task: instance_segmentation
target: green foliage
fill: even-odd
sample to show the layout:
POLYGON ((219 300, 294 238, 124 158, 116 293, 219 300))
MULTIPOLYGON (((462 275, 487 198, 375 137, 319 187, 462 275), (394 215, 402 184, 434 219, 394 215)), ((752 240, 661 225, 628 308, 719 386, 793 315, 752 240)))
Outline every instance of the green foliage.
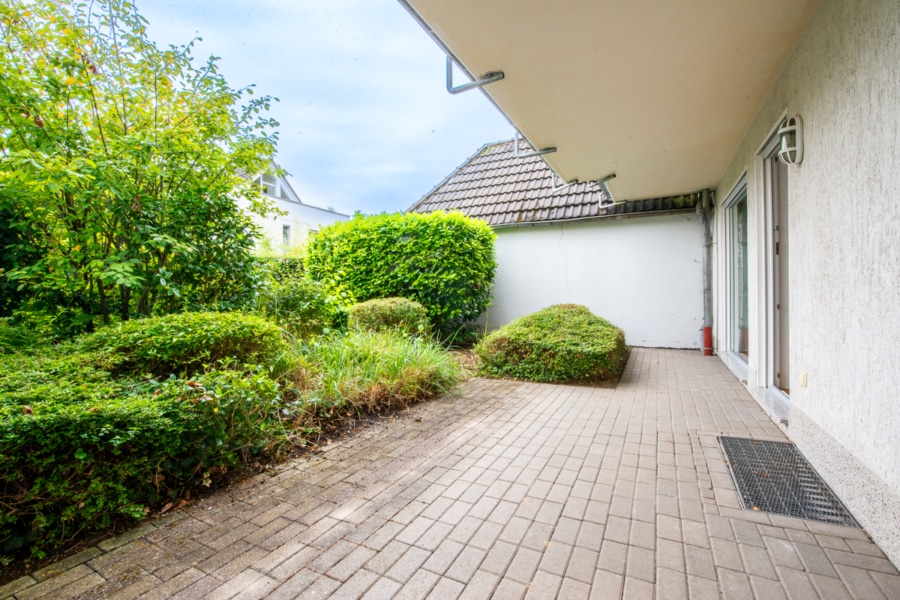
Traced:
POLYGON ((54 324, 54 318, 44 312, 20 311, 15 311, 12 317, 0 318, 0 355, 15 352, 32 352, 39 351, 56 340, 57 334, 54 324))
POLYGON ((237 174, 264 171, 275 149, 274 121, 261 116, 273 100, 269 97, 248 98, 251 88, 232 89, 218 72, 215 57, 196 65, 191 55, 192 45, 160 49, 145 37, 146 23, 130 0, 100 0, 88 4, 60 3, 53 0, 9 0, 0 5, 0 37, 5 51, 0 67, 0 211, 13 225, 2 232, 3 256, 15 254, 13 264, 1 264, 0 302, 22 302, 9 290, 40 300, 47 311, 70 311, 66 325, 70 331, 90 330, 98 319, 107 324, 114 313, 121 319, 197 307, 234 308, 248 303, 261 280, 253 256, 256 231, 250 219, 238 208, 234 198, 244 198, 253 210, 263 215, 271 208, 252 183, 237 174))
POLYGON ((260 317, 236 313, 189 313, 132 321, 34 352, 0 355, 0 557, 38 557, 82 531, 105 528, 118 518, 142 518, 151 506, 175 499, 256 455, 273 453, 284 443, 316 428, 322 421, 357 412, 404 405, 453 386, 461 377, 460 368, 449 354, 429 340, 395 332, 335 334, 287 347, 280 328, 260 317))
POLYGON ((273 321, 297 337, 306 338, 320 335, 331 327, 337 313, 337 307, 329 300, 321 284, 306 277, 283 276, 283 281, 274 283, 261 293, 256 307, 260 314, 273 321))
POLYGON ((17 356, 0 358, 0 482, 0 553, 21 553, 29 550, 35 557, 83 530, 107 527, 116 517, 143 517, 146 503, 178 496, 184 489, 210 483, 210 477, 283 439, 278 410, 280 403, 279 387, 261 368, 240 371, 214 370, 196 376, 190 381, 174 378, 163 381, 112 378, 108 372, 98 368, 94 356, 74 353, 69 346, 53 356, 17 356))
POLYGON ((355 215, 353 219, 333 224, 321 230, 310 243, 307 258, 307 269, 312 278, 322 282, 332 296, 343 297, 346 305, 377 298, 402 297, 418 302, 426 308, 431 323, 445 335, 475 320, 488 306, 496 264, 494 257, 494 233, 486 224, 458 213, 435 212, 427 215, 412 213, 369 216, 355 215))
POLYGON ((445 391, 457 383, 462 377, 461 370, 450 354, 429 339, 406 336, 394 331, 376 332, 354 331, 346 334, 338 334, 316 343, 303 346, 301 350, 312 370, 300 393, 308 409, 318 416, 329 417, 350 407, 359 413, 383 408, 404 406, 432 394, 445 391))
POLYGON ((260 265, 271 278, 280 283, 304 277, 306 275, 304 263, 304 258, 294 257, 284 257, 265 256, 256 258, 260 265))
POLYGON ((348 322, 349 328, 371 331, 397 330, 410 335, 421 335, 428 336, 430 332, 430 325, 427 312, 423 306, 417 302, 402 298, 386 298, 384 299, 375 299, 354 305, 349 309, 348 322))
POLYGON ((587 308, 579 305, 564 304, 551 306, 540 311, 520 318, 487 335, 474 349, 480 374, 495 377, 506 377, 544 382, 589 381, 615 378, 621 374, 626 356, 624 333, 609 322, 592 314, 587 308))
POLYGON ((150 373, 158 377, 200 371, 204 365, 212 365, 220 361, 229 360, 237 364, 264 363, 275 359, 287 349, 280 327, 260 317, 239 313, 183 313, 159 317, 130 321, 103 329, 80 340, 77 345, 82 351, 96 353, 98 361, 116 372, 150 373))

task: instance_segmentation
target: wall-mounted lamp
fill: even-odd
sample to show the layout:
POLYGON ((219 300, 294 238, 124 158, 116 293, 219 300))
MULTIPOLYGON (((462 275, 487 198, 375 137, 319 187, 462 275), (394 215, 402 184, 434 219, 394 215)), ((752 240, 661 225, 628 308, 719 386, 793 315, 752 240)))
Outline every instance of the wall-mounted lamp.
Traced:
POLYGON ((780 145, 777 156, 780 162, 787 165, 796 165, 801 163, 803 156, 802 119, 798 114, 793 117, 787 117, 780 124, 777 132, 780 139, 780 145))

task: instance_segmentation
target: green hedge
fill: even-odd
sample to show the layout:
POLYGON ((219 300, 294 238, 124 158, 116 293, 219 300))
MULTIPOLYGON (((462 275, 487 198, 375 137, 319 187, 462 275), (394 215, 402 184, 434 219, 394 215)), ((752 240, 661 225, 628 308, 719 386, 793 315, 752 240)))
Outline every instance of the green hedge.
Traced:
POLYGON ((446 334, 477 319, 489 304, 496 265, 494 254, 495 235, 486 224, 458 213, 435 212, 427 215, 414 213, 367 216, 358 215, 349 221, 339 222, 322 229, 309 246, 306 266, 310 276, 324 284, 330 296, 344 298, 347 305, 377 298, 404 297, 423 304, 434 327, 446 334))
POLYGON ((410 335, 420 335, 427 336, 431 333, 427 312, 423 306, 417 302, 403 298, 386 298, 384 299, 375 299, 354 305, 349 309, 348 322, 350 328, 368 331, 377 331, 398 330, 410 335))
POLYGON ((226 313, 184 313, 131 321, 107 328, 84 338, 79 343, 80 349, 87 352, 96 352, 108 362, 107 366, 117 372, 149 373, 158 376, 193 372, 224 359, 235 359, 239 364, 268 362, 287 349, 280 327, 265 319, 252 314, 226 313))
POLYGON ((0 554, 29 552, 36 557, 83 530, 105 528, 117 517, 143 517, 147 503, 178 495, 183 489, 209 482, 209 477, 282 439, 278 411, 280 403, 279 387, 262 368, 241 371, 215 370, 186 379, 171 378, 161 382, 131 378, 116 379, 98 366, 93 354, 70 354, 70 346, 55 356, 13 356, 0 358, 0 503, 5 508, 0 516, 0 554))
POLYGON ((543 382, 588 381, 614 378, 620 376, 627 355, 624 333, 606 320, 594 315, 585 306, 566 304, 553 306, 520 318, 487 335, 474 349, 480 374, 495 377, 506 377, 543 382))

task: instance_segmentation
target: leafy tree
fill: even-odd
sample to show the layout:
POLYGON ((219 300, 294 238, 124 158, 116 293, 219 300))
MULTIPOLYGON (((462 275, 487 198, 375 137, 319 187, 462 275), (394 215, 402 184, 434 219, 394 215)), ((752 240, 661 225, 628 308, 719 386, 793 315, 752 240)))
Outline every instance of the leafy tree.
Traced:
POLYGON ((53 0, 7 0, 0 5, 0 29, 5 57, 0 62, 0 209, 16 221, 17 244, 38 256, 9 268, 0 276, 62 308, 74 311, 80 324, 89 328, 98 316, 106 323, 116 313, 121 319, 199 306, 230 307, 240 303, 257 282, 252 254, 257 230, 236 205, 235 198, 245 197, 254 211, 265 215, 271 208, 242 173, 261 172, 275 151, 274 121, 263 116, 273 99, 268 96, 250 98, 251 88, 232 89, 217 70, 216 56, 197 64, 192 57, 192 43, 161 49, 146 38, 145 23, 130 0, 99 0, 86 4, 53 0))

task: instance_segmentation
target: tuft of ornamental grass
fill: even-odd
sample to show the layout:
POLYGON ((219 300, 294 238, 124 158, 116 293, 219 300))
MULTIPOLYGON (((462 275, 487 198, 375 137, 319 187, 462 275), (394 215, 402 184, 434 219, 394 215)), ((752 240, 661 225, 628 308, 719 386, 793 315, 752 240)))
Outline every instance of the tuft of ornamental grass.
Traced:
POLYGON ((352 410, 359 413, 406 406, 431 395, 447 391, 464 378, 462 370, 451 354, 432 341, 417 337, 410 337, 394 331, 373 332, 367 331, 352 331, 342 335, 335 335, 300 347, 304 364, 309 366, 301 394, 310 409, 319 416, 330 416, 337 412, 352 410))

